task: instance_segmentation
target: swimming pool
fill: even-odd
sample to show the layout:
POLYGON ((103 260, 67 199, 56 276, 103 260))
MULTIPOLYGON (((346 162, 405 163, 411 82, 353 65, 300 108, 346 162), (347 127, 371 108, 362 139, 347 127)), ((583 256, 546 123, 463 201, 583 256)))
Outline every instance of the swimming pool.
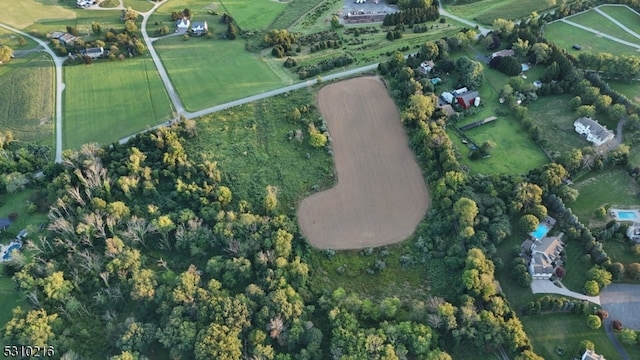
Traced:
POLYGON ((6 261, 10 259, 11 257, 11 253, 14 249, 18 249, 22 246, 20 244, 16 243, 11 243, 8 248, 6 253, 3 256, 3 261, 6 261))
POLYGON ((550 229, 548 225, 545 223, 540 223, 535 231, 530 233, 530 234, 534 239, 538 240, 542 238, 548 233, 550 229))
POLYGON ((617 211, 617 217, 621 219, 637 219, 638 217, 636 212, 634 211, 617 211))

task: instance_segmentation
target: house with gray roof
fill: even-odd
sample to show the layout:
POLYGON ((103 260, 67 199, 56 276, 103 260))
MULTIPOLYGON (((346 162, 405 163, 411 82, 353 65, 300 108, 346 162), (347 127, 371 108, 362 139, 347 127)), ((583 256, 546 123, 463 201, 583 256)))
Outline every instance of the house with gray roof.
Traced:
POLYGON ((574 123, 574 127, 576 132, 580 134, 595 145, 595 146, 599 146, 611 140, 615 137, 613 131, 607 129, 606 126, 599 124, 597 120, 592 119, 588 117, 583 117, 578 119, 574 123))
POLYGON ((605 357, 599 354, 598 354, 593 350, 586 349, 584 353, 581 358, 581 360, 606 360, 605 357))
POLYGON ((549 279, 555 272, 555 268, 560 264, 560 254, 564 248, 563 242, 561 241, 563 233, 560 234, 556 236, 546 236, 538 240, 527 242, 524 243, 531 247, 529 247, 531 254, 531 259, 529 265, 529 271, 533 279, 549 279))

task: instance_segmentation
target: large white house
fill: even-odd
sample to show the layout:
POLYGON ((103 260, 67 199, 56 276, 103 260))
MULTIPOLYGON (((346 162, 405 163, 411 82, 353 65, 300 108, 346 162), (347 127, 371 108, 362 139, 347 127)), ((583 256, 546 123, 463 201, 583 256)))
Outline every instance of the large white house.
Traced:
POLYGON ((596 120, 586 117, 577 119, 574 123, 574 127, 576 132, 582 135, 589 141, 593 143, 594 145, 599 146, 611 140, 615 137, 613 131, 607 129, 606 126, 599 124, 596 120))
POLYGON ((599 354, 592 350, 586 350, 583 355, 582 354, 581 360, 606 360, 605 357, 599 354))
POLYGON ((541 239, 533 241, 530 246, 531 256, 529 267, 529 271, 533 279, 548 279, 553 276, 560 260, 560 254, 564 247, 564 245, 561 240, 563 235, 562 233, 557 236, 544 237, 541 239))

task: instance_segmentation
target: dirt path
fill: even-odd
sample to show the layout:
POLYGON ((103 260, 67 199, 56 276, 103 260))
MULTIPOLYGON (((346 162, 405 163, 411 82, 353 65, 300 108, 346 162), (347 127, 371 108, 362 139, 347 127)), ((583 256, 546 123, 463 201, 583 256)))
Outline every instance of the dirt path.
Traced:
POLYGON ((336 186, 328 190, 311 195, 302 201, 298 210, 298 219, 302 232, 311 244, 319 248, 352 249, 379 246, 401 242, 411 235, 426 212, 430 201, 425 182, 414 155, 408 146, 408 140, 400 120, 398 111, 382 82, 377 77, 363 77, 347 80, 326 86, 318 92, 318 106, 327 123, 333 142, 333 149, 338 181, 336 186))

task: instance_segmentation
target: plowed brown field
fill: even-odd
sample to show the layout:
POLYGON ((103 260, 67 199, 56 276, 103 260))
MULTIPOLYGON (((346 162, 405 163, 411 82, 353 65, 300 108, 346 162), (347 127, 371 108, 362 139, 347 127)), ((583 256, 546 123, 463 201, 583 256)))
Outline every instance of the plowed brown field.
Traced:
POLYGON ((413 233, 417 225, 426 213, 429 203, 427 187, 414 155, 408 146, 408 140, 400 120, 400 114, 381 81, 375 77, 363 77, 343 81, 326 86, 318 92, 318 106, 327 123, 331 136, 338 181, 336 187, 311 195, 303 200, 298 209, 298 220, 303 234, 311 244, 318 248, 355 249, 386 245, 401 242, 413 233))

